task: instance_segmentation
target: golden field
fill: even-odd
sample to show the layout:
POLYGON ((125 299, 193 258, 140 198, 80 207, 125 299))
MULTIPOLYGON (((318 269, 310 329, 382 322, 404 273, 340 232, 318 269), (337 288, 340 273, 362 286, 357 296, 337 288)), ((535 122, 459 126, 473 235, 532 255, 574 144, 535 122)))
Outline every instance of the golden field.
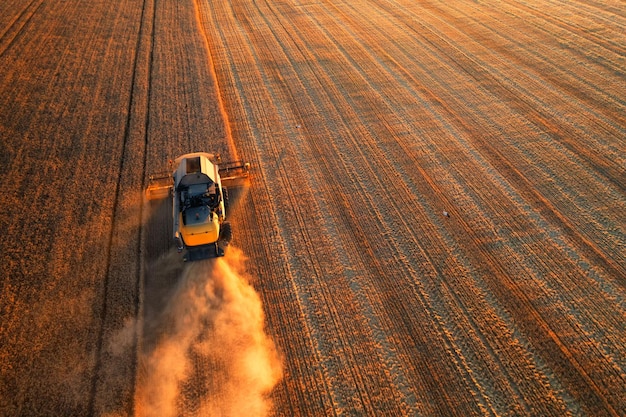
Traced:
POLYGON ((565 415, 626 416, 626 15, 621 1, 456 1, 358 0, 354 1, 146 0, 139 2, 7 0, 0 5, 0 277, 0 415, 177 415, 376 416, 565 415), (249 187, 234 196, 230 217, 234 230, 233 246, 224 258, 185 265, 171 245, 168 202, 147 203, 142 195, 149 174, 167 169, 167 160, 192 151, 220 152, 225 159, 245 158, 253 167, 249 187))

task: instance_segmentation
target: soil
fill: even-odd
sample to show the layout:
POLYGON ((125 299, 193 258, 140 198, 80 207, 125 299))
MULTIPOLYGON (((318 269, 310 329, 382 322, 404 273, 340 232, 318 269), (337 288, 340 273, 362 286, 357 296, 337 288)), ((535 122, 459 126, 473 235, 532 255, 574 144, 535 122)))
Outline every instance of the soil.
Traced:
POLYGON ((156 0, 109 2, 6 0, 0 6, 0 245, 0 415, 142 415, 311 415, 455 415, 626 416, 626 30, 626 16, 618 1, 456 1, 365 0, 343 1, 156 0), (253 167, 247 187, 229 192, 233 240, 224 258, 185 264, 173 245, 168 201, 147 202, 143 195, 150 174, 169 170, 168 161, 191 151, 219 152, 224 160, 243 159, 253 167))

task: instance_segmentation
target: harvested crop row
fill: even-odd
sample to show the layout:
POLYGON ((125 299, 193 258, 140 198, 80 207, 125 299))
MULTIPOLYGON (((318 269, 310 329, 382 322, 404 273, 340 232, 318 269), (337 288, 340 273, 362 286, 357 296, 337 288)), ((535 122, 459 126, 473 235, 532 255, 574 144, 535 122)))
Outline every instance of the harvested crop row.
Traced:
MULTIPOLYGON (((120 161, 134 158, 125 147, 136 41, 141 8, 127 3, 120 7, 102 4, 86 9, 76 2, 12 2, 2 15, 5 25, 1 41, 2 95, 0 134, 2 138, 1 227, 11 240, 3 239, 0 251, 2 255, 2 374, 0 390, 2 415, 89 414, 99 405, 95 398, 96 382, 101 375, 99 354, 103 332, 111 331, 119 322, 106 321, 105 309, 120 309, 118 319, 134 311, 131 288, 109 276, 111 257, 120 242, 114 239, 112 232, 115 223, 129 219, 121 219, 119 191, 125 183, 120 161), (131 302, 117 297, 119 288, 131 296, 131 302)), ((118 362, 122 383, 116 382, 115 391, 127 393, 132 390, 132 360, 131 356, 118 362)), ((137 247, 130 247, 129 258, 118 259, 120 263, 138 265, 137 247)))
MULTIPOLYGON (((504 10, 487 5, 382 2, 253 3, 234 1, 216 6, 207 16, 218 75, 239 149, 259 166, 255 192, 247 197, 253 207, 274 207, 255 216, 273 241, 263 250, 252 235, 242 241, 243 249, 282 260, 274 270, 274 261, 252 257, 251 267, 264 272, 258 286, 266 297, 269 325, 285 351, 286 382, 275 394, 278 410, 317 410, 330 402, 334 411, 443 414, 524 413, 559 414, 564 412, 617 413, 622 396, 613 384, 621 379, 620 302, 623 296, 624 263, 615 249, 624 243, 618 213, 624 205, 619 148, 624 128, 620 114, 621 104, 609 87, 619 58, 612 50, 602 51, 603 61, 591 61, 579 71, 567 63, 581 59, 574 49, 538 49, 540 34, 518 17, 524 8, 511 1, 504 10), (315 373, 296 373, 312 364, 321 370, 321 380, 311 381, 315 373), (576 83, 572 86, 544 70, 549 67, 576 83), (277 306, 276 291, 290 303, 277 306), (589 74, 599 71, 604 79, 596 83, 589 74), (296 336, 290 330, 294 324, 302 326, 296 336), (378 369, 364 364, 378 360, 378 369)), ((603 22, 612 11, 571 8, 570 12, 603 22)), ((596 47, 583 36, 581 45, 596 52, 596 47)), ((581 30, 563 36, 581 37, 581 30)))
MULTIPOLYGON (((85 5, 78 1, 9 0, 0 5, 0 201, 1 253, 0 334, 0 415, 194 415, 200 410, 250 410, 251 397, 259 400, 252 415, 265 413, 264 385, 240 385, 224 357, 247 354, 238 337, 265 334, 240 332, 248 322, 261 327, 260 296, 269 333, 283 355, 283 379, 270 394, 274 415, 501 415, 626 414, 624 305, 626 281, 624 163, 624 15, 610 1, 419 2, 396 0, 250 2, 197 0, 85 5), (231 257, 184 266, 171 246, 171 208, 166 202, 143 205, 142 191, 149 173, 168 170, 167 160, 191 151, 218 151, 227 159, 240 156, 253 164, 250 188, 233 193, 228 216, 235 228, 231 257), (244 274, 238 248, 248 257, 244 274), (190 304, 211 315, 195 314, 190 304)), ((276 379, 280 370, 260 367, 259 379, 276 379)))

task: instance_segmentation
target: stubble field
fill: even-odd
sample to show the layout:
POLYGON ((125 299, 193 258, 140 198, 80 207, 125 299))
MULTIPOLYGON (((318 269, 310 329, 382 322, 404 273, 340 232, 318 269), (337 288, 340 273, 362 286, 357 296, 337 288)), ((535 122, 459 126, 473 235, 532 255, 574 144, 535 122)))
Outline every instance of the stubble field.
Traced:
POLYGON ((457 415, 626 416, 626 13, 620 1, 457 1, 361 0, 356 1, 146 0, 139 2, 8 0, 0 4, 0 275, 0 415, 457 415), (234 227, 233 246, 225 258, 184 265, 170 245, 167 202, 147 204, 141 195, 149 173, 167 169, 167 160, 198 149, 250 161, 254 170, 248 187, 235 195, 230 219, 234 227))

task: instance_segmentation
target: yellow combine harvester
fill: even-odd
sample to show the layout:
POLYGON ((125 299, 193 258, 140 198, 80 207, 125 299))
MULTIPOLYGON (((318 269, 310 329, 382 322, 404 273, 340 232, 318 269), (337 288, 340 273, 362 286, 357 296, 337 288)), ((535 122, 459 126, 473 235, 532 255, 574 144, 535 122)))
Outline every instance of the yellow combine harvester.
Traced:
POLYGON ((231 225, 226 220, 226 209, 228 205, 228 187, 242 186, 249 174, 250 164, 239 161, 222 163, 219 154, 197 152, 180 156, 174 162, 176 167, 171 174, 158 174, 150 176, 146 195, 149 200, 172 198, 173 235, 179 252, 186 250, 183 260, 190 261, 223 256, 225 247, 229 244, 232 236, 231 225))

